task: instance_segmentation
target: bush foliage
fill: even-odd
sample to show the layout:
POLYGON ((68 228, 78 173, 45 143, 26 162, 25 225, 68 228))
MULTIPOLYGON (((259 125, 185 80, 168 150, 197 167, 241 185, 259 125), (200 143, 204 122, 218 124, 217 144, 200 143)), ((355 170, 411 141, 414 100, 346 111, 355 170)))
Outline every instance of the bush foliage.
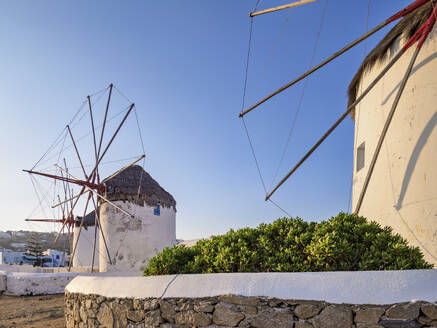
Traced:
POLYGON ((256 228, 244 228, 236 231, 232 230, 225 234, 198 241, 196 245, 190 248, 180 245, 165 249, 150 260, 149 264, 144 273, 146 275, 157 275, 183 273, 255 272, 290 272, 323 271, 390 270, 423 269, 432 268, 432 265, 424 261, 422 252, 416 247, 412 247, 398 234, 394 234, 391 227, 382 227, 375 222, 368 222, 365 218, 350 214, 341 213, 337 216, 319 223, 308 223, 299 218, 281 218, 270 224, 261 224, 256 228))

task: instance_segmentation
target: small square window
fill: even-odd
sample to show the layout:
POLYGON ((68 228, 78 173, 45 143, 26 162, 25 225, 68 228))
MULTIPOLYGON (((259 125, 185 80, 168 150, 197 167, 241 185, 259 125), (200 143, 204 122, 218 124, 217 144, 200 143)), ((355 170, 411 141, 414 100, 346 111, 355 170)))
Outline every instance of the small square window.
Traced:
POLYGON ((154 215, 159 216, 160 216, 160 204, 158 204, 154 209, 154 215))
POLYGON ((362 169, 365 165, 365 144, 364 142, 357 148, 356 163, 356 170, 357 172, 362 169))

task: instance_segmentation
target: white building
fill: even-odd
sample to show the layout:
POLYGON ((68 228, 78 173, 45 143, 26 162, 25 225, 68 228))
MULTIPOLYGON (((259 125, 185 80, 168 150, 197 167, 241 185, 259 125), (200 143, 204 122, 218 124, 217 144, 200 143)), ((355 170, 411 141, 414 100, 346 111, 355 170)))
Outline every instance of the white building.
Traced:
MULTIPOLYGON (((437 31, 435 26, 420 52, 387 133, 377 161, 361 207, 358 214, 378 222, 384 226, 388 225, 408 240, 411 245, 420 247, 427 261, 437 264, 437 60, 437 31)), ((366 175, 384 124, 416 46, 415 44, 401 58, 355 109, 354 118, 355 122, 354 165, 352 209, 356 208, 366 175)), ((372 52, 368 56, 352 82, 349 91, 349 102, 352 103, 355 99, 375 78, 400 49, 408 38, 422 22, 429 17, 431 10, 431 2, 396 25, 372 52)))
POLYGON ((65 252, 51 249, 47 249, 47 250, 43 252, 44 257, 46 264, 50 263, 52 267, 64 267, 67 261, 67 255, 65 252), (51 261, 46 261, 51 258, 51 261))
POLYGON ((7 239, 11 238, 11 234, 10 234, 7 232, 0 231, 0 238, 7 238, 7 239))
POLYGON ((18 252, 6 250, 0 252, 0 264, 22 264, 27 262, 24 258, 24 252, 18 252))
POLYGON ((117 176, 105 182, 106 189, 105 197, 118 206, 134 216, 130 217, 106 202, 101 203, 100 215, 102 230, 105 237, 112 262, 112 266, 108 258, 104 243, 100 241, 100 272, 113 271, 139 271, 145 268, 151 258, 166 247, 173 246, 176 242, 175 225, 176 221, 176 200, 166 191, 141 167, 136 165, 127 169, 117 176))
POLYGON ((99 229, 95 230, 95 210, 86 215, 83 222, 82 229, 80 227, 82 221, 82 217, 76 217, 75 222, 73 233, 73 248, 77 244, 73 259, 73 267, 91 267, 93 263, 93 252, 94 254, 94 268, 98 268, 99 264, 99 240, 100 238, 99 229), (95 253, 94 252, 94 242, 95 238, 96 240, 95 253))

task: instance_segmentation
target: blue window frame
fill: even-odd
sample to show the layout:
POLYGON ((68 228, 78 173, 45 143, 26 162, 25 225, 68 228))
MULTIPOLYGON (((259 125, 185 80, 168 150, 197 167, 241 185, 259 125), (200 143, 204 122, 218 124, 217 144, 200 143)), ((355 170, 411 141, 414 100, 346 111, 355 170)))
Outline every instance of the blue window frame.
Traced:
POLYGON ((160 216, 160 204, 158 204, 154 209, 154 215, 159 216, 160 216))

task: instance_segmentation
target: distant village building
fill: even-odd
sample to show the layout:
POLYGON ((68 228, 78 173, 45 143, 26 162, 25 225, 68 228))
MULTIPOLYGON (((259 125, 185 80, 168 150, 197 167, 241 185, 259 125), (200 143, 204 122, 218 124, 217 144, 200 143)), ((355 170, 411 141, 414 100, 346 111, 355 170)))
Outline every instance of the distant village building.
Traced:
MULTIPOLYGON (((384 226, 388 225, 408 240, 411 245, 420 247, 425 257, 429 262, 437 264, 437 79, 437 62, 436 57, 437 49, 436 26, 428 38, 420 52, 387 133, 360 210, 358 214, 378 222, 384 226)), ((352 209, 356 208, 359 196, 373 155, 384 124, 415 48, 413 45, 355 109, 354 117, 355 125, 354 167, 352 209)), ((431 2, 408 16, 395 26, 367 57, 360 68, 349 88, 349 103, 353 102, 356 98, 375 78, 400 49, 406 41, 429 16, 432 8, 431 2)))
POLYGON ((0 238, 4 238, 8 239, 11 238, 11 234, 7 232, 0 231, 0 238))
POLYGON ((44 266, 60 267, 64 267, 66 264, 68 256, 67 256, 66 252, 60 251, 59 250, 47 249, 47 250, 43 252, 44 257, 43 258, 43 262, 44 266))
POLYGON ((112 266, 108 258, 104 243, 99 242, 100 272, 113 271, 139 271, 146 267, 149 260, 155 255, 166 247, 174 245, 176 241, 175 225, 176 221, 176 202, 171 194, 162 188, 142 167, 134 165, 105 183, 106 187, 105 197, 134 216, 130 217, 106 202, 102 203, 100 209, 100 217, 102 229, 111 256, 112 266))
POLYGON ((18 252, 6 250, 2 250, 4 251, 0 251, 0 265, 9 264, 22 264, 27 262, 24 258, 24 252, 18 252))

